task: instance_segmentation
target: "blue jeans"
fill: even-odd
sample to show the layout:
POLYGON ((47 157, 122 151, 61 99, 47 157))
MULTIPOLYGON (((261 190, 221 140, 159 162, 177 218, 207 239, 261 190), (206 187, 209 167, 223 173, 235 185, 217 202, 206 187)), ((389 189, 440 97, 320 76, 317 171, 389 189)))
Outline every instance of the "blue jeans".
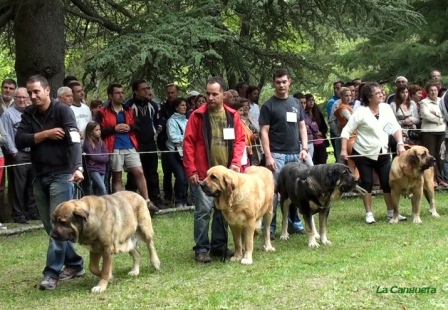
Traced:
MULTIPOLYGON (((278 178, 281 170, 285 164, 292 162, 299 162, 298 154, 291 154, 271 153, 272 156, 276 164, 276 169, 273 174, 275 185, 277 187, 278 178)), ((298 208, 294 207, 294 212, 289 211, 289 217, 288 221, 292 224, 295 229, 302 230, 303 226, 297 213, 296 209, 298 208)), ((276 229, 276 216, 278 201, 278 193, 274 193, 273 213, 273 217, 270 228, 271 233, 275 233, 276 229)), ((308 156, 308 160, 304 163, 308 166, 313 166, 311 159, 310 161, 310 156, 308 156)))
MULTIPOLYGON (((52 220, 53 214, 57 206, 61 203, 72 199, 74 194, 74 188, 73 183, 68 181, 72 174, 60 174, 58 175, 50 175, 36 178, 33 185, 34 194, 41 219, 47 233, 50 234, 52 230, 52 220)), ((76 254, 73 243, 68 241, 57 241, 50 237, 47 254, 46 265, 43 272, 44 276, 49 276, 53 278, 58 279, 60 272, 64 265, 78 270, 83 268, 83 261, 82 257, 76 254)))
POLYGON ((92 187, 94 190, 94 194, 98 196, 106 195, 108 193, 107 192, 104 180, 104 175, 102 175, 98 172, 90 172, 89 174, 92 182, 92 187))
POLYGON ((169 153, 166 154, 168 162, 175 177, 174 188, 174 192, 175 204, 186 204, 187 200, 187 194, 188 186, 186 174, 183 164, 179 157, 176 154, 178 153, 169 153))
POLYGON ((227 231, 226 229, 228 225, 219 209, 218 211, 214 206, 214 197, 210 197, 205 195, 200 186, 193 186, 195 193, 195 202, 194 225, 194 237, 195 245, 193 248, 196 254, 208 252, 210 248, 219 249, 227 245, 227 231), (211 243, 208 236, 210 219, 212 211, 213 210, 213 215, 212 222, 211 243))

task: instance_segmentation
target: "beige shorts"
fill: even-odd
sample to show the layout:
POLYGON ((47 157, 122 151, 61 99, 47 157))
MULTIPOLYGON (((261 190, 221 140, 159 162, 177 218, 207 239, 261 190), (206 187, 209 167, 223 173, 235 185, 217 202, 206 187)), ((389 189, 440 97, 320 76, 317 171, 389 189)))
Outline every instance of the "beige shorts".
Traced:
POLYGON ((139 167, 141 166, 141 162, 139 154, 138 154, 134 148, 126 150, 122 150, 114 149, 113 152, 114 154, 111 155, 112 164, 111 168, 113 172, 120 172, 124 170, 128 170, 132 168, 139 167))

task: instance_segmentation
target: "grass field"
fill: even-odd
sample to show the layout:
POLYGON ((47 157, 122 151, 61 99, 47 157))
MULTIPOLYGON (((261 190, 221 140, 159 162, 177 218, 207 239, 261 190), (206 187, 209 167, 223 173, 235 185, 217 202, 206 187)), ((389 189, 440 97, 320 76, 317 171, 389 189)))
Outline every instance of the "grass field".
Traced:
MULTIPOLYGON (((344 199, 334 204, 330 217, 328 236, 334 245, 310 249, 306 245, 306 236, 294 235, 287 241, 275 240, 276 253, 266 253, 262 251, 262 239, 256 240, 253 266, 244 266, 238 263, 223 263, 217 260, 205 265, 196 263, 193 259, 193 213, 180 213, 155 217, 154 222, 156 247, 162 264, 161 271, 156 271, 150 266, 146 248, 142 247, 142 259, 141 273, 136 279, 127 275, 131 265, 131 258, 124 254, 116 256, 114 278, 107 291, 101 294, 94 294, 89 291, 99 281, 88 272, 81 278, 62 283, 52 292, 37 290, 45 260, 48 239, 43 230, 10 237, 0 238, 0 309, 241 309, 448 309, 448 237, 446 233, 448 210, 446 193, 437 193, 437 204, 441 218, 435 220, 429 216, 427 203, 423 203, 423 224, 418 226, 409 221, 393 225, 387 223, 385 206, 381 196, 374 197, 374 207, 377 223, 373 225, 365 225, 362 203, 360 198, 344 199), (434 293, 398 293, 395 287, 392 293, 377 293, 395 286, 405 288, 425 288, 434 293)), ((402 214, 410 214, 410 200, 402 200, 402 214)), ((80 253, 88 260, 88 251, 82 247, 78 247, 80 253)))

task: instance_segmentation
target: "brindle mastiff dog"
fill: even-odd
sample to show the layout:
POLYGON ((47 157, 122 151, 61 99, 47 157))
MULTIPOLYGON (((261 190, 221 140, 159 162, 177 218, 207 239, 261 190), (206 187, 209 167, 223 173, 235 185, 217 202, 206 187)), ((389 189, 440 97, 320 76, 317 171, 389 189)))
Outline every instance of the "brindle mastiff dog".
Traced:
MULTIPOLYGON (((207 172, 207 176, 201 183, 201 187, 205 194, 209 196, 215 197, 215 207, 222 211, 223 216, 229 224, 233 236, 235 247, 235 253, 231 260, 238 261, 246 265, 252 264, 252 259, 254 235, 257 227, 261 226, 261 218, 266 228, 271 224, 274 192, 274 182, 271 171, 264 167, 253 166, 246 169, 244 173, 235 172, 223 166, 216 166, 211 168, 207 172)), ((275 251, 271 244, 270 237, 270 229, 264 229, 264 251, 275 251)))
POLYGON ((145 199, 133 192, 127 191, 122 191, 112 195, 100 196, 88 196, 62 203, 56 208, 53 219, 54 227, 50 236, 58 240, 77 242, 90 249, 90 261, 89 268, 92 273, 101 278, 97 286, 92 288, 92 292, 103 292, 107 287, 108 283, 112 276, 112 258, 115 253, 130 253, 133 259, 133 267, 128 274, 134 276, 139 275, 140 255, 137 245, 139 237, 146 243, 149 251, 151 263, 157 271, 160 267, 160 262, 154 245, 153 236, 154 235, 151 218, 145 199), (99 263, 101 258, 104 259, 100 270, 99 263))
POLYGON ((428 149, 422 146, 414 146, 399 156, 395 157, 392 164, 389 176, 389 181, 391 189, 391 195, 394 208, 394 214, 389 223, 398 223, 398 208, 401 195, 406 196, 411 198, 413 218, 413 223, 416 224, 422 223, 420 216, 420 207, 423 194, 430 205, 430 212, 434 218, 440 217, 436 210, 434 195, 434 166, 436 159, 430 155, 428 149))
POLYGON ((319 247, 316 238, 320 238, 322 244, 331 245, 326 235, 327 222, 332 201, 340 199, 343 193, 356 189, 363 195, 367 192, 357 185, 357 181, 350 171, 348 166, 341 164, 326 164, 318 165, 308 168, 304 163, 298 162, 296 163, 288 163, 282 169, 279 175, 277 187, 277 191, 280 196, 280 205, 282 208, 283 218, 281 239, 288 239, 289 236, 287 230, 288 221, 287 217, 290 203, 297 206, 304 219, 306 232, 308 237, 308 247, 319 247), (319 213, 319 236, 317 233, 313 218, 314 213, 319 213))

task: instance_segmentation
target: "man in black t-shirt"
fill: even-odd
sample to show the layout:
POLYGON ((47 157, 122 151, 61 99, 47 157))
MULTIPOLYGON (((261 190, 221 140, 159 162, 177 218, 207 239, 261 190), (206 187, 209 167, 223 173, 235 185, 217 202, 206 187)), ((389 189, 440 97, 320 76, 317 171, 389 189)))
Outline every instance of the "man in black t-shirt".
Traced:
MULTIPOLYGON (((283 166, 290 162, 294 162, 303 161, 312 166, 312 162, 308 157, 308 142, 307 131, 304 119, 304 113, 302 107, 296 99, 289 95, 289 88, 291 81, 287 70, 283 69, 275 70, 273 78, 275 93, 261 108, 259 121, 261 130, 261 139, 263 148, 265 153, 266 167, 273 171, 274 180, 277 185, 278 176, 283 166), (301 148, 299 140, 303 143, 301 148)), ((293 232, 305 233, 303 227, 297 215, 297 208, 293 206, 290 210, 290 221, 293 227, 293 232)), ((270 228, 271 232, 271 238, 274 238, 276 227, 276 212, 278 200, 278 195, 275 193, 273 210, 274 214, 270 228)))

